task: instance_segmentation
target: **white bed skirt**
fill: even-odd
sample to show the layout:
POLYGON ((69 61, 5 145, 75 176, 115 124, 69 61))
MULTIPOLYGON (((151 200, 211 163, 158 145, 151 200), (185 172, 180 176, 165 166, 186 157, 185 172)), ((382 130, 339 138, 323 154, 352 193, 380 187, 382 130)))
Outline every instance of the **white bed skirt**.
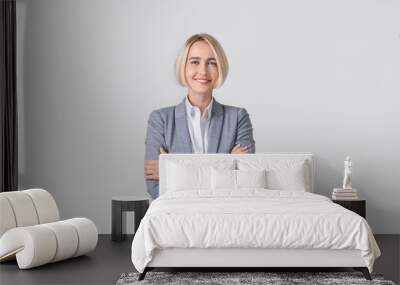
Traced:
POLYGON ((359 250, 340 250, 318 249, 226 249, 216 249, 212 248, 208 249, 186 248, 185 249, 177 248, 169 248, 171 249, 155 250, 153 259, 146 267, 367 267, 364 261, 359 250))

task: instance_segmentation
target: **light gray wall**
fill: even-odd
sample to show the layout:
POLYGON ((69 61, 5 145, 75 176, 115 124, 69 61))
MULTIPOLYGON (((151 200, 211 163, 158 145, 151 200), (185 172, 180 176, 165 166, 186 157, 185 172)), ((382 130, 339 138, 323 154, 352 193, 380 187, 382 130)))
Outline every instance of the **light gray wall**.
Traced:
POLYGON ((216 36, 225 48, 231 65, 231 72, 225 85, 214 96, 222 103, 246 107, 251 117, 258 152, 273 152, 310 151, 315 153, 318 166, 316 181, 316 192, 328 196, 333 188, 341 185, 344 156, 351 155, 354 161, 354 185, 367 200, 367 218, 375 233, 400 233, 400 191, 399 187, 400 167, 399 99, 400 91, 400 1, 349 0, 223 1, 106 0, 66 1, 44 0, 18 0, 18 44, 20 128, 20 170, 21 188, 40 187, 48 189, 56 198, 63 217, 86 216, 95 221, 101 233, 110 233, 110 206, 111 196, 145 193, 143 174, 144 137, 148 114, 153 109, 178 103, 186 93, 175 81, 173 74, 174 59, 187 37, 196 32, 207 32, 216 36))

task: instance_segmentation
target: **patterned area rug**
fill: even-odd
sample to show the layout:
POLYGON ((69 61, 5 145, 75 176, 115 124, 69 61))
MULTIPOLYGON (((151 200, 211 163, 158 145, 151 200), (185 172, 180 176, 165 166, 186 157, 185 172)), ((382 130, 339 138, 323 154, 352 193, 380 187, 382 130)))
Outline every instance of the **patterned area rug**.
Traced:
POLYGON ((116 284, 121 285, 148 284, 155 284, 159 285, 168 284, 176 285, 193 284, 211 284, 215 285, 220 284, 226 285, 239 284, 265 284, 272 285, 313 284, 327 284, 331 285, 362 284, 396 285, 392 281, 384 280, 382 275, 378 275, 372 274, 373 281, 366 280, 361 272, 148 272, 144 280, 138 281, 139 273, 132 273, 122 274, 116 284))

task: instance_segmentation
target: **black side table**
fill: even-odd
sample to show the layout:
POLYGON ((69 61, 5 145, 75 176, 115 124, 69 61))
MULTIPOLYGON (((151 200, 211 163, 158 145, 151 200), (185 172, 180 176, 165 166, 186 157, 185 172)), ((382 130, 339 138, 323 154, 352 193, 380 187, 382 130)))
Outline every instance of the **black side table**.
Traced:
POLYGON ((139 226, 140 222, 144 216, 149 206, 149 196, 121 196, 119 197, 113 197, 112 200, 112 241, 121 241, 126 238, 126 234, 122 233, 122 216, 123 212, 130 211, 134 211, 135 215, 135 233, 139 226))
POLYGON ((333 202, 338 204, 345 208, 354 212, 361 216, 361 217, 366 218, 366 200, 364 199, 357 199, 355 200, 332 200, 333 202))

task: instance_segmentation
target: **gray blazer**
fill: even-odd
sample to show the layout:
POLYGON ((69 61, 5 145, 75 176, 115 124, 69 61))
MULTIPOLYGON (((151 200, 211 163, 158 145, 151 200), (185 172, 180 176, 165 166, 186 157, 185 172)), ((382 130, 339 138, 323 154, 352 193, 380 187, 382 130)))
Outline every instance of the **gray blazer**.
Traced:
MULTIPOLYGON (((158 160, 160 146, 169 153, 193 153, 192 143, 190 137, 186 115, 185 98, 181 103, 176 106, 167 107, 152 111, 149 117, 145 145, 145 160, 158 160)), ((214 99, 211 114, 211 119, 208 134, 209 139, 207 153, 230 153, 235 144, 240 144, 248 147, 249 153, 255 153, 255 142, 253 138, 253 128, 248 114, 245 109, 221 104, 214 99)), ((158 180, 151 180, 146 180, 147 190, 154 199, 158 196, 158 180)))

